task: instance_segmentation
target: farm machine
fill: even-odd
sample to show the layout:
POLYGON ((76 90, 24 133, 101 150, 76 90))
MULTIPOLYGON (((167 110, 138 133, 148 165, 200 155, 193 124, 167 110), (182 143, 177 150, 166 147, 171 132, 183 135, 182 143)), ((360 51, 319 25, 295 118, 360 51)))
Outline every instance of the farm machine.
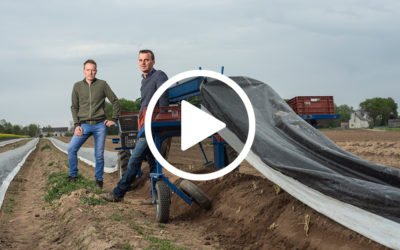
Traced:
MULTIPOLYGON (((181 135, 181 111, 180 102, 189 98, 200 95, 200 85, 204 81, 204 77, 196 77, 175 85, 168 89, 170 106, 155 108, 152 117, 152 123, 151 125, 155 144, 162 156, 167 159, 170 148, 172 137, 177 137, 181 135)), ((155 206, 156 214, 156 220, 163 223, 168 221, 171 201, 171 193, 175 193, 188 204, 190 205, 194 202, 204 209, 209 209, 211 206, 211 201, 203 191, 190 181, 186 180, 181 180, 179 188, 168 180, 170 179, 163 174, 163 168, 160 163, 156 159, 156 172, 150 173, 151 191, 151 203, 155 206)), ((119 134, 119 138, 113 139, 113 143, 120 143, 120 147, 115 148, 118 150, 118 170, 119 176, 121 179, 127 169, 129 158, 137 140, 144 132, 144 125, 139 131, 138 120, 139 120, 138 113, 122 111, 118 122, 119 134)), ((213 141, 214 161, 209 161, 201 143, 198 144, 203 154, 205 167, 210 167, 221 168, 234 157, 235 153, 221 137, 216 134, 211 136, 213 141)), ((138 177, 142 177, 142 172, 138 171, 138 177)))

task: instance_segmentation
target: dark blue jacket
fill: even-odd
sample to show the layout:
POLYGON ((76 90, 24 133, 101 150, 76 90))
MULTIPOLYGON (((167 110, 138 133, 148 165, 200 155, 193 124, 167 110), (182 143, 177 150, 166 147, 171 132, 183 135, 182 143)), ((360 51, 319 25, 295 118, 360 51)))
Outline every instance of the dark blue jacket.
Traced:
MULTIPOLYGON (((166 74, 162 71, 153 69, 147 76, 147 77, 142 79, 141 86, 141 103, 140 112, 146 107, 148 106, 150 101, 152 97, 156 91, 162 84, 168 80, 168 78, 166 74)), ((167 89, 162 95, 158 101, 156 105, 157 106, 169 106, 168 91, 167 89)))

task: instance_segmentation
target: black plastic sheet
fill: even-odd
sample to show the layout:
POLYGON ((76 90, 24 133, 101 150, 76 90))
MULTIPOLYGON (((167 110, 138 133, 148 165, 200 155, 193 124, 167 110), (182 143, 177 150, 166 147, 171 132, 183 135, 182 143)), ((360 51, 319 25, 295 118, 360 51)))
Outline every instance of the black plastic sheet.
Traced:
MULTIPOLYGON (((328 138, 299 117, 273 89, 265 83, 246 77, 229 77, 238 84, 245 91, 253 106, 256 119, 256 134, 251 150, 259 156, 267 165, 280 172, 297 180, 305 185, 326 195, 346 203, 353 205, 389 219, 400 223, 400 170, 366 161, 340 148, 328 138)), ((226 123, 228 128, 244 143, 247 139, 248 121, 245 109, 237 94, 227 85, 217 80, 207 79, 209 81, 201 86, 202 105, 218 119, 226 123)))

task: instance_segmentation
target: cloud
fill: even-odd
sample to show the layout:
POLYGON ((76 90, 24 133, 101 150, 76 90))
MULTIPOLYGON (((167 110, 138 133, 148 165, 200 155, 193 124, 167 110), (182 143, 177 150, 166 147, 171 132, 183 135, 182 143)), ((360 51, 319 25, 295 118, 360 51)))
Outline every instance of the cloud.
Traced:
POLYGON ((0 4, 0 71, 1 81, 0 104, 5 105, 13 101, 12 94, 26 92, 23 96, 15 95, 20 100, 29 101, 30 112, 26 115, 16 115, 24 110, 22 104, 16 104, 0 110, 5 119, 12 116, 19 123, 26 124, 36 118, 46 125, 53 119, 60 126, 70 120, 69 101, 72 84, 83 77, 81 69, 83 61, 91 57, 99 63, 98 77, 108 81, 116 94, 121 97, 136 99, 140 94, 140 72, 137 66, 137 54, 139 49, 150 48, 156 53, 156 68, 164 70, 169 76, 201 66, 206 69, 218 71, 223 64, 227 75, 245 75, 269 83, 284 99, 300 95, 333 95, 338 104, 347 104, 355 107, 367 97, 392 95, 396 102, 400 102, 400 87, 396 84, 400 76, 400 54, 398 47, 400 40, 400 2, 394 0, 370 1, 353 0, 319 1, 309 0, 235 1, 231 0, 190 2, 181 0, 163 1, 135 1, 111 0, 69 2, 57 0, 25 1, 4 0, 0 4), (38 112, 44 105, 47 112, 38 112), (30 96, 34 94, 42 97, 35 99, 30 96))

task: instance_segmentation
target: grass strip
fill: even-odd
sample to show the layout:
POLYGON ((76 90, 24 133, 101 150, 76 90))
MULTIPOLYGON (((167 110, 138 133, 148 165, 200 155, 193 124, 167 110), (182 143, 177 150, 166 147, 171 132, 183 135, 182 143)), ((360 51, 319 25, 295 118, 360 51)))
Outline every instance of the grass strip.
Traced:
MULTIPOLYGON (((86 189, 89 193, 99 194, 103 191, 95 186, 95 180, 90 180, 86 178, 79 174, 76 182, 69 182, 68 178, 69 174, 67 173, 53 173, 49 175, 48 180, 47 186, 46 188, 47 194, 44 198, 46 202, 52 203, 54 200, 58 200, 61 196, 65 194, 69 195, 72 192, 81 189, 86 189)), ((90 202, 97 203, 93 199, 89 198, 86 202, 90 202)))
POLYGON ((146 239, 148 240, 153 244, 145 249, 151 249, 176 250, 181 250, 188 249, 183 247, 173 245, 170 241, 166 239, 162 239, 155 237, 151 236, 147 236, 146 239))
POLYGON ((98 198, 94 197, 94 195, 93 193, 91 197, 82 197, 79 199, 83 202, 82 203, 90 205, 101 205, 109 203, 102 198, 98 198))
POLYGON ((52 150, 51 149, 51 147, 47 144, 41 148, 41 151, 48 149, 52 150))

